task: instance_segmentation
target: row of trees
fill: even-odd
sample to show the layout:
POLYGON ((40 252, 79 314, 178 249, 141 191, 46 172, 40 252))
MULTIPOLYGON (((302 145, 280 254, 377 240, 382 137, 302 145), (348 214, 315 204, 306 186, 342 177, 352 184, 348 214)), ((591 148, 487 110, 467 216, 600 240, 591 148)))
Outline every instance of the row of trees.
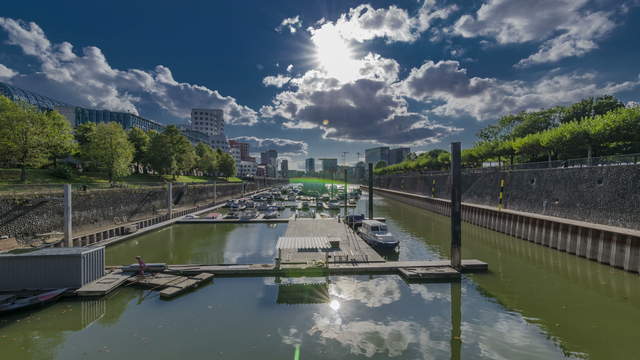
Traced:
POLYGON ((78 126, 74 131, 64 117, 56 111, 43 112, 32 106, 21 103, 15 103, 8 99, 0 96, 0 146, 3 150, 0 154, 0 163, 6 166, 18 166, 21 170, 21 180, 26 181, 26 168, 49 166, 57 167, 57 160, 72 157, 81 162, 84 168, 94 169, 104 171, 111 182, 132 172, 152 172, 163 175, 172 175, 175 179, 178 174, 201 173, 210 176, 234 176, 236 172, 235 162, 231 155, 218 150, 214 150, 207 144, 199 143, 194 147, 175 125, 170 125, 161 133, 154 131, 145 132, 137 128, 126 131, 117 123, 85 123, 78 126))
MULTIPOLYGON (((516 162, 529 162, 559 160, 574 158, 634 153, 640 152, 640 107, 626 107, 618 100, 610 95, 596 98, 588 98, 566 107, 559 106, 534 112, 523 112, 502 117, 495 123, 477 132, 478 140, 472 148, 463 150, 462 155, 463 165, 467 167, 478 167, 487 161, 508 161, 512 164, 516 162)), ((441 160, 431 152, 422 154, 415 159, 408 159, 401 163, 379 169, 375 172, 382 174, 423 170, 440 170, 448 168, 448 153, 443 150, 433 150, 443 155, 441 160)))

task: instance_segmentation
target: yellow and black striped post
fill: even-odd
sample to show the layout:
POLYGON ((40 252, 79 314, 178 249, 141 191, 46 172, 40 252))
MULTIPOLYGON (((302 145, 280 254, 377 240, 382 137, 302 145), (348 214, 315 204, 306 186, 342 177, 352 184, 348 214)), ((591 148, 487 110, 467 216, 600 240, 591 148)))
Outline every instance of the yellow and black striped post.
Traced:
POLYGON ((431 190, 432 194, 432 198, 435 198, 436 196, 436 181, 437 180, 433 179, 432 184, 432 188, 431 190))
POLYGON ((500 188, 499 199, 499 203, 498 207, 499 209, 503 209, 504 193, 504 179, 501 179, 500 182, 500 188))

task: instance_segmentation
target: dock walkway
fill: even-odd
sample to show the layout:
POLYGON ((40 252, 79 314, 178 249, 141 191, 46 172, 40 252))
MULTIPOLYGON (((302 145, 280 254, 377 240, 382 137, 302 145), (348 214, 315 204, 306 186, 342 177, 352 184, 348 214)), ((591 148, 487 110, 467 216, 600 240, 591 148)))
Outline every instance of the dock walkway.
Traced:
POLYGON ((369 263, 374 262, 386 262, 383 258, 353 231, 350 227, 334 218, 320 219, 313 219, 299 218, 296 220, 291 220, 284 236, 289 238, 318 237, 322 237, 339 241, 339 248, 334 250, 326 251, 311 251, 296 249, 291 249, 283 250, 281 254, 281 264, 304 264, 316 262, 326 262, 330 263, 349 262, 369 263))

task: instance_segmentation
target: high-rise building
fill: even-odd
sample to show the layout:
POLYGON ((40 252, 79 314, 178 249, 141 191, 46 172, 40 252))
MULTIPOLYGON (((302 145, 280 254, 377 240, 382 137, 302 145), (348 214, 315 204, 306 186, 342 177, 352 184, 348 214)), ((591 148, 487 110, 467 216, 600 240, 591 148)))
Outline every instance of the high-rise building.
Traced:
POLYGON ((240 149, 236 147, 231 147, 229 152, 234 159, 237 168, 239 167, 241 160, 240 153, 240 149))
POLYGON ((382 160, 389 164, 389 147, 377 147, 375 148, 365 149, 365 163, 373 163, 374 165, 378 162, 382 160))
POLYGON ((287 159, 283 159, 282 161, 281 159, 281 176, 284 177, 288 177, 288 161, 287 159))
POLYGON ((220 135, 224 136, 224 124, 223 113, 221 109, 192 109, 191 114, 191 126, 193 130, 199 131, 211 136, 216 136, 220 135))
POLYGON ((278 155, 276 150, 271 149, 261 153, 261 159, 260 163, 263 164, 268 164, 275 168, 276 168, 277 164, 277 155, 278 155))
POLYGON ((336 172, 338 168, 338 162, 337 158, 322 158, 324 159, 320 159, 322 163, 322 168, 323 172, 330 173, 336 172))
POLYGON ((410 148, 402 147, 404 148, 398 148, 389 150, 389 159, 388 164, 391 165, 399 163, 403 161, 410 152, 410 148))
POLYGON ((305 160, 305 171, 307 174, 311 174, 315 173, 315 159, 313 158, 309 158, 305 160))
POLYGON ((242 161, 250 161, 250 144, 245 142, 241 142, 234 140, 229 140, 229 144, 231 148, 236 147, 240 150, 240 157, 242 161))
POLYGON ((237 170, 238 176, 243 177, 252 177, 256 176, 256 174, 257 166, 255 162, 249 161, 240 161, 240 165, 237 168, 237 170))

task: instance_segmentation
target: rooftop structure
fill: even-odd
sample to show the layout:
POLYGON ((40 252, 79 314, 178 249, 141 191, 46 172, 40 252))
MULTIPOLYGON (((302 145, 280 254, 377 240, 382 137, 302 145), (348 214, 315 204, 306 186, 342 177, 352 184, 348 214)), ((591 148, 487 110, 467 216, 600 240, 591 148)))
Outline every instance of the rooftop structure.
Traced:
POLYGON ((52 98, 30 91, 23 89, 4 83, 0 83, 0 95, 4 96, 14 101, 22 101, 30 104, 44 110, 52 110, 56 107, 67 106, 69 105, 52 98))

